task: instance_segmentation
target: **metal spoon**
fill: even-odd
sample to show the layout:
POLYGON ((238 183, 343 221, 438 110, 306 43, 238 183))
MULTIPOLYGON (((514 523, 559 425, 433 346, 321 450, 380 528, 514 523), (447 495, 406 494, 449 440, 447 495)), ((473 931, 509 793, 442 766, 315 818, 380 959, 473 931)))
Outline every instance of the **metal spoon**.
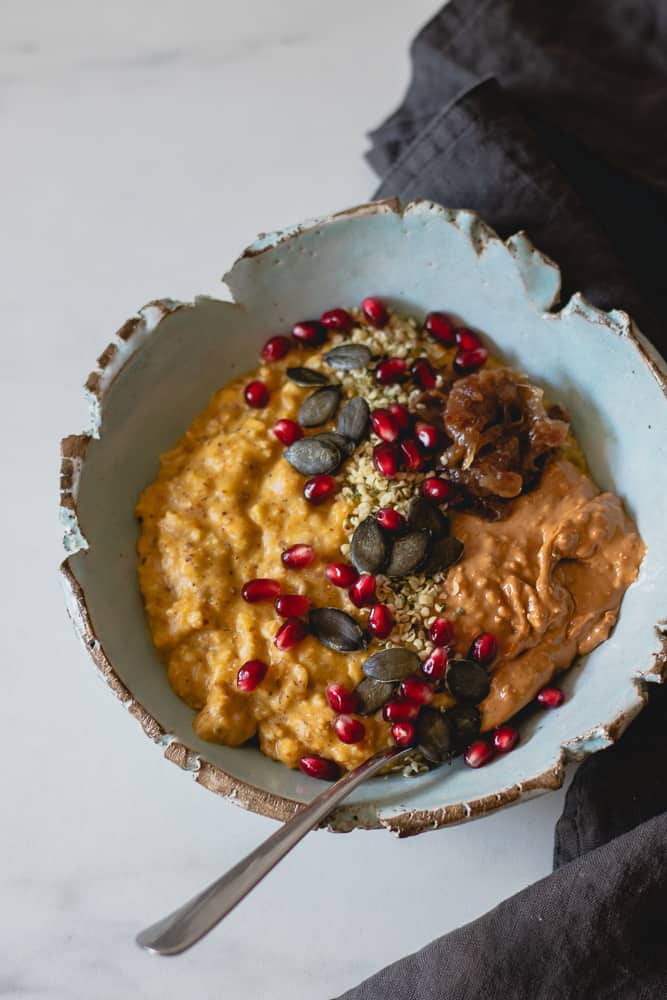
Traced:
POLYGON ((203 891, 171 914, 139 933, 136 940, 140 946, 155 954, 166 955, 179 954, 194 945, 224 918, 303 837, 332 811, 335 806, 350 794, 352 790, 392 760, 397 760, 415 749, 394 747, 378 753, 328 787, 251 853, 203 891))

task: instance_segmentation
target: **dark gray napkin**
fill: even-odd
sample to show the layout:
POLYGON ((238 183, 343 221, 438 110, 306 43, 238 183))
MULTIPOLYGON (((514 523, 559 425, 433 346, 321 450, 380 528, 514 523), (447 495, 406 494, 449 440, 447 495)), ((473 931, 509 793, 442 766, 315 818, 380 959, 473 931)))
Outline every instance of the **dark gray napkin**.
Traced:
MULTIPOLYGON (((626 308, 662 353, 667 354, 667 35, 667 3, 654 0, 561 0, 557 4, 530 0, 453 0, 421 32, 412 46, 413 78, 402 106, 374 133, 368 158, 383 179, 375 197, 429 198, 452 207, 473 208, 504 237, 521 228, 563 268, 564 297, 576 289, 602 308, 626 308)), ((650 703, 615 747, 593 757, 580 767, 570 788, 555 837, 554 873, 480 918, 390 966, 348 993, 341 1000, 472 1000, 483 997, 549 1000, 657 1000, 667 996, 667 689, 652 688, 650 703)))

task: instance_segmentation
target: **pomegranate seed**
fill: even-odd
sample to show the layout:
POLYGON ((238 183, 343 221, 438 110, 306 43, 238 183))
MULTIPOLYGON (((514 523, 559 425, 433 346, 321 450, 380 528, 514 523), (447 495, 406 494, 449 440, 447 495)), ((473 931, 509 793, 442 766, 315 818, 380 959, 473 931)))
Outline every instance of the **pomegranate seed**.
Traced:
POLYGON ((397 440, 399 436, 399 428, 391 413, 386 409, 381 408, 371 412, 371 423, 374 431, 378 437, 387 442, 393 442, 397 440))
POLYGON ((421 707, 419 702, 408 700, 393 700, 386 703, 382 711, 383 719, 388 722, 405 722, 412 721, 417 718, 421 707))
POLYGON ((375 602, 376 596, 376 580, 374 576, 369 574, 362 574, 354 584, 349 589, 348 594, 353 604, 358 608, 360 608, 371 605, 375 602))
POLYGON ((296 594, 287 594, 276 597, 274 604, 275 610, 282 618, 300 618, 306 616, 309 609, 310 603, 305 596, 296 594))
POLYGON ((406 747, 414 745, 417 739, 416 727, 410 722, 398 722, 393 724, 391 730, 392 736, 396 744, 401 747, 406 747))
POLYGON ((254 380, 247 385, 244 390, 244 397, 246 402, 250 407, 260 409, 267 406, 269 399, 269 391, 265 383, 260 380, 254 380))
POLYGON ((389 313, 387 308, 380 298, 369 297, 362 300, 361 307, 365 317, 371 325, 377 328, 384 328, 387 324, 389 320, 389 313))
POLYGON ((329 329, 344 332, 349 332, 352 328, 354 324, 354 319, 345 309, 339 308, 334 308, 323 313, 319 321, 329 329))
POLYGON ((312 347, 321 345, 327 338, 327 328, 320 322, 316 320, 310 320, 297 323, 292 328, 292 336, 300 343, 305 346, 312 347))
POLYGON ((395 478, 399 470, 400 459, 399 458, 399 452, 395 444, 384 442, 373 448, 373 458, 374 464, 378 472, 387 479, 391 479, 395 478))
POLYGON ((306 567, 311 564, 315 556, 314 549, 308 544, 299 543, 292 546, 282 552, 281 560, 286 567, 292 569, 301 569, 306 567))
POLYGON ((301 426, 295 421, 285 418, 277 421, 273 427, 273 432, 276 438, 287 447, 304 436, 304 432, 301 426))
POLYGON ((290 340, 287 336, 278 335, 268 339, 265 344, 261 352, 261 357, 263 361, 270 363, 282 359, 288 353, 291 348, 292 344, 290 340))
POLYGON ((380 508, 375 514, 376 519, 383 529, 392 532, 402 530, 405 526, 405 518, 398 512, 391 508, 380 508))
POLYGON ((431 652, 427 658, 422 664, 422 672, 432 681, 437 682, 443 679, 445 675, 448 661, 448 653, 445 647, 436 647, 431 652))
POLYGON ((470 744, 464 754, 464 760, 467 765, 473 768, 479 768, 489 763, 492 759, 494 755, 493 747, 487 742, 483 740, 477 740, 470 744))
POLYGON ((403 382, 407 377, 407 365, 404 359, 395 357, 390 357, 379 363, 375 369, 375 378, 378 383, 382 385, 394 384, 403 382))
POLYGON ((436 647, 442 647, 446 646, 452 641, 454 634, 454 630, 452 622, 448 619, 439 617, 435 620, 431 626, 430 631, 430 638, 436 647))
POLYGON ((410 429, 412 422, 412 416, 405 406, 394 402, 389 405, 388 409, 397 425, 400 432, 404 432, 410 429))
POLYGON ((430 363, 427 358, 417 358, 411 366, 411 374, 420 387, 424 389, 432 389, 436 387, 437 382, 436 375, 430 363))
POLYGON ((401 442, 400 447, 401 454, 404 466, 407 471, 418 471, 423 468, 424 460, 416 440, 412 438, 408 438, 401 442))
POLYGON ((417 439, 424 449, 428 451, 432 451, 437 447, 439 439, 439 434, 437 428, 433 425, 419 420, 415 425, 415 432, 417 439))
POLYGON ((395 624, 394 619, 388 607, 382 604, 374 604, 370 611, 367 624, 368 629, 374 637, 381 639, 386 638, 391 632, 395 624))
POLYGON ((303 756, 299 762, 299 766, 302 772, 311 777, 318 779, 332 782, 337 780, 340 775, 340 767, 333 761, 317 756, 303 756))
POLYGON ((454 490, 450 483, 438 477, 429 477, 422 482, 422 493, 429 499, 439 503, 446 501, 452 498, 454 490))
POLYGON ((517 729, 510 725, 505 725, 495 730, 492 736, 492 745, 495 750, 502 753, 507 753, 514 749, 518 742, 519 738, 519 733, 517 729))
POLYGON ((330 706, 336 714, 349 713, 355 713, 357 706, 357 697, 354 691, 349 690, 341 684, 333 683, 327 686, 326 693, 327 700, 330 706))
POLYGON ((240 668, 237 674, 237 687, 244 692, 251 692, 259 685, 264 678, 268 669, 266 664, 257 658, 246 662, 240 668))
POLYGON ((560 688, 553 686, 549 686, 542 689, 537 696, 537 700, 543 707, 553 709, 561 706, 565 700, 565 696, 563 692, 560 688))
POLYGON ((486 666, 495 658, 498 648, 497 639, 490 633, 482 633, 475 638, 470 648, 469 656, 481 664, 486 666))
POLYGON ((365 726, 362 721, 346 714, 338 716, 334 722, 334 729, 339 739, 346 744, 353 744, 361 742, 365 736, 365 726))
POLYGON ((429 704, 433 698, 433 691, 430 685, 424 679, 417 677, 407 677, 400 683, 400 692, 403 698, 416 702, 422 705, 429 704))
POLYGON ((308 479, 304 485, 303 494, 306 500, 313 505, 318 505, 323 503, 332 497, 337 491, 338 487, 338 483, 331 475, 321 474, 308 479))
POLYGON ((349 587, 356 582, 359 576, 358 572, 353 565, 344 563, 329 563, 325 569, 325 573, 330 582, 336 586, 341 587, 349 587))
POLYGON ((461 351, 474 350, 482 346, 478 336, 468 329, 466 328, 461 328, 456 331, 456 341, 461 351))
POLYGON ((432 312, 427 315, 424 326, 427 331, 433 338, 446 345, 453 345, 456 341, 456 333, 454 325, 447 315, 441 312, 432 312))
POLYGON ((274 580, 265 578, 258 578, 247 582, 243 586, 241 594, 244 600, 249 603, 256 603, 275 599, 280 594, 280 583, 274 580))
POLYGON ((474 349, 461 351, 454 357, 454 366, 457 371, 464 374, 475 371, 483 366, 487 360, 488 356, 488 351, 482 347, 474 349))
POLYGON ((281 626, 274 638, 274 645, 279 649, 283 651, 290 650, 305 638, 307 631, 305 624, 298 618, 288 618, 281 626))

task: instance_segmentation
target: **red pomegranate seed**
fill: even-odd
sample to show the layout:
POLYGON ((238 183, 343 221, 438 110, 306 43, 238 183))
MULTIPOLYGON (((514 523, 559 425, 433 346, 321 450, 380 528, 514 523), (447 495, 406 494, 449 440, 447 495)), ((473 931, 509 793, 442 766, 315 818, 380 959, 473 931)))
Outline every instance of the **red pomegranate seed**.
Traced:
POLYGON ((408 438, 401 442, 400 447, 401 455, 404 467, 408 471, 418 471, 422 469, 424 464, 424 460, 416 440, 412 438, 408 438))
POLYGON ((307 633, 306 625, 298 618, 288 618, 281 626, 274 638, 274 645, 279 649, 285 651, 290 650, 304 639, 307 633))
POLYGON ((380 408, 371 412, 371 423, 374 431, 381 440, 388 442, 393 442, 397 440, 399 436, 399 427, 388 409, 380 408))
POLYGON ((330 582, 336 586, 341 587, 349 587, 356 582, 359 576, 358 572, 353 565, 344 563, 329 563, 325 569, 325 573, 330 582))
POLYGON ((288 446, 299 440, 304 436, 304 432, 302 428, 297 422, 290 419, 283 418, 278 420, 273 427, 273 433, 278 440, 285 445, 288 446))
POLYGON ((482 346, 478 336, 468 329, 466 328, 461 328, 456 331, 456 343, 462 351, 474 350, 482 346))
POLYGON ((292 569, 302 569, 311 564, 315 556, 314 549, 308 544, 299 543, 292 546, 282 552, 281 560, 286 567, 292 569))
POLYGON ((448 645, 453 640, 454 634, 454 630, 452 622, 448 619, 439 617, 432 624, 430 630, 430 638, 436 647, 443 647, 448 645))
POLYGON ((423 705, 428 704, 433 700, 433 691, 430 685, 424 679, 417 677, 407 677, 400 683, 400 694, 405 698, 423 705))
POLYGON ((338 488, 338 483, 331 475, 321 474, 308 479, 304 485, 303 494, 306 500, 313 505, 318 505, 324 503, 336 493, 338 488))
POLYGON ((421 708, 421 704, 415 701, 407 700, 393 700, 386 703, 382 711, 383 719, 388 722, 407 722, 416 719, 421 708))
POLYGON ((259 578, 246 582, 243 586, 241 594, 244 600, 249 603, 256 603, 275 599, 280 594, 280 586, 279 582, 271 579, 263 578, 259 578))
POLYGON ((296 323, 292 329, 292 335, 297 341, 305 346, 312 347, 321 345, 327 339, 327 329, 322 323, 316 320, 310 320, 296 323))
POLYGON ((299 762, 299 766, 302 772, 311 777, 318 779, 332 782, 337 780, 340 775, 340 769, 339 765, 332 761, 318 756, 311 755, 302 757, 299 762))
POLYGON ((427 658, 422 664, 422 671, 432 681, 437 682, 443 679, 446 672, 448 660, 448 653, 445 647, 436 647, 431 652, 427 658))
POLYGON ((382 604, 374 604, 370 611, 367 624, 368 629, 374 637, 381 639, 386 638, 391 632, 395 624, 394 619, 388 607, 382 604))
POLYGON ((412 416, 405 406, 395 402, 390 404, 388 408, 401 433, 409 430, 412 424, 412 416))
POLYGON ((376 519, 383 529, 392 532, 402 530, 405 526, 405 518, 397 511, 391 508, 380 508, 375 514, 376 519))
POLYGON ((356 694, 340 684, 333 683, 327 686, 326 693, 327 700, 330 706, 336 714, 353 713, 357 710, 357 698, 356 694))
POLYGON ((346 714, 338 716, 334 722, 334 729, 339 739, 346 744, 353 744, 361 742, 365 736, 365 726, 362 721, 346 714))
POLYGON ((264 408, 268 404, 269 398, 269 391, 265 383, 260 380, 255 380, 246 385, 244 392, 244 397, 247 404, 253 408, 264 408))
POLYGON ((482 633, 474 639, 469 652, 470 657, 485 666, 491 663, 497 654, 498 646, 496 638, 490 633, 482 633))
POLYGON ((454 494, 454 490, 450 483, 438 477, 429 477, 422 482, 422 493, 430 500, 440 503, 451 499, 454 494))
POLYGON ((424 389, 432 389, 436 387, 437 382, 436 375, 430 363, 427 358, 417 358, 411 366, 411 374, 420 387, 424 389))
POLYGON ((268 669, 266 664, 257 658, 246 662, 240 668, 237 674, 237 687, 244 692, 251 692, 259 685, 264 678, 268 669))
POLYGON ((432 312, 427 315, 425 322, 425 329, 433 338, 446 345, 453 345, 456 341, 456 333, 454 325, 447 315, 441 312, 432 312))
POLYGON ((561 706, 565 700, 565 696, 563 692, 560 688, 553 686, 549 686, 542 689, 537 696, 537 700, 543 707, 553 709, 561 706))
POLYGON ((439 434, 437 428, 433 425, 429 423, 418 420, 415 424, 415 432, 417 439, 423 448, 428 451, 432 451, 437 447, 439 439, 439 434))
POLYGON ((309 611, 310 602, 305 596, 297 594, 287 594, 276 597, 274 604, 275 610, 282 618, 298 618, 305 617, 309 611))
POLYGON ((391 479, 395 478, 399 470, 400 463, 399 452, 396 445, 388 442, 383 442, 373 448, 373 459, 375 467, 379 473, 387 479, 391 479))
POLYGON ((354 319, 345 309, 339 308, 334 308, 323 313, 319 321, 329 329, 344 332, 349 332, 352 328, 354 324, 354 319))
POLYGON ((403 382, 407 377, 407 365, 404 359, 395 357, 390 357, 379 363, 375 369, 375 378, 378 383, 382 385, 394 384, 403 382))
POLYGON ((477 740, 470 744, 464 754, 464 760, 467 765, 473 768, 479 768, 489 763, 492 759, 494 755, 493 747, 487 742, 483 740, 477 740))
POLYGON ((376 597, 376 580, 374 576, 369 574, 362 574, 354 584, 349 589, 348 594, 353 604, 358 608, 365 607, 374 604, 376 597))
POLYGON ((387 324, 389 320, 389 313, 387 308, 381 299, 373 297, 366 297, 360 305, 365 317, 371 325, 377 328, 384 328, 387 324))
POLYGON ((278 335, 272 337, 267 340, 261 352, 261 357, 263 361, 270 363, 282 359, 288 353, 291 348, 292 344, 290 340, 287 336, 278 335))
POLYGON ((475 349, 459 351, 454 360, 454 367, 459 373, 466 374, 474 371, 482 367, 488 359, 488 352, 483 346, 475 349))
POLYGON ((510 725, 504 725, 495 730, 492 736, 492 745, 495 750, 502 753, 507 753, 514 749, 519 740, 519 733, 517 729, 510 725))
POLYGON ((401 747, 407 747, 412 746, 416 743, 417 737, 416 727, 410 722, 398 722, 393 724, 391 730, 392 736, 396 744, 401 747))

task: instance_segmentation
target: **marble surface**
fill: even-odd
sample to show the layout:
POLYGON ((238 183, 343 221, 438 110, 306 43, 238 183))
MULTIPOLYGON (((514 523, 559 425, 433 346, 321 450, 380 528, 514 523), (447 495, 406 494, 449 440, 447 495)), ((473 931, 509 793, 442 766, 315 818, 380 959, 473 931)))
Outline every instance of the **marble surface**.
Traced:
POLYGON ((299 0, 240 2, 236 0, 121 0, 105 6, 80 0, 5 0, 0 7, 0 128, 4 138, 0 169, 2 363, 0 389, 4 442, 2 620, 4 624, 1 723, 5 747, 0 768, 0 997, 99 1000, 124 996, 139 1000, 179 996, 310 1000, 335 996, 382 965, 479 914, 548 872, 562 791, 468 825, 398 842, 385 832, 311 835, 200 947, 177 959, 152 959, 134 947, 134 933, 213 879, 274 830, 273 822, 243 812, 195 785, 186 773, 167 763, 100 682, 66 619, 56 568, 62 554, 55 514, 58 438, 87 425, 81 383, 109 336, 136 307, 152 297, 215 293, 220 274, 255 233, 365 200, 375 180, 362 158, 365 130, 396 105, 407 79, 407 41, 436 7, 431 0, 348 0, 326 5, 299 0))

